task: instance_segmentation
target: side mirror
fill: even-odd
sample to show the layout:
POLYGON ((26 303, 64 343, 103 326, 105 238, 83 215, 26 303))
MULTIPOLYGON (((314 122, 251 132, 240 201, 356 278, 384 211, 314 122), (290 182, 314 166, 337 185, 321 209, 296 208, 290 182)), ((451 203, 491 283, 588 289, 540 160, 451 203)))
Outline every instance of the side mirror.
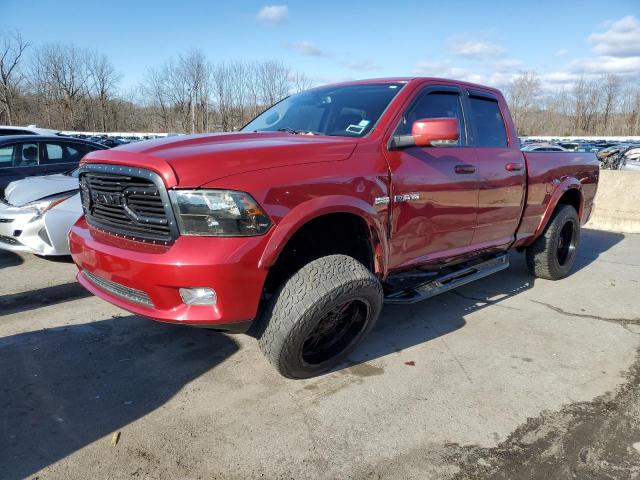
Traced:
POLYGON ((417 120, 412 124, 411 135, 392 136, 389 146, 391 150, 395 150, 412 146, 426 147, 430 146, 434 146, 434 142, 446 142, 451 143, 457 141, 459 137, 458 122, 455 118, 445 117, 447 118, 433 118, 417 120))
POLYGON ((432 146, 434 142, 455 142, 459 139, 458 122, 456 118, 432 118, 430 119, 423 119, 415 121, 412 126, 411 134, 414 139, 416 146, 432 146))

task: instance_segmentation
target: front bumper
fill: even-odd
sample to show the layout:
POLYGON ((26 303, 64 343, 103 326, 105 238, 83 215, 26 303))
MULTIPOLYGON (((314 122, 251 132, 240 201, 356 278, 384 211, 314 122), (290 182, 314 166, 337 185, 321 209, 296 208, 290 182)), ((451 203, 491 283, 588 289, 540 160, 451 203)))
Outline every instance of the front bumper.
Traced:
POLYGON ((47 256, 69 255, 67 236, 69 229, 81 214, 81 208, 78 196, 74 196, 51 209, 39 218, 35 219, 37 213, 35 209, 27 207, 16 207, 0 202, 0 249, 18 252, 25 252, 47 256))
POLYGON ((172 246, 156 245, 129 240, 96 230, 88 225, 83 217, 70 229, 69 240, 72 258, 79 268, 77 279, 86 288, 97 296, 128 311, 160 321, 234 330, 233 325, 252 320, 256 315, 267 271, 257 267, 267 237, 228 238, 180 236, 172 246), (217 300, 216 305, 185 305, 180 297, 179 288, 189 288, 206 287, 216 290, 217 300))

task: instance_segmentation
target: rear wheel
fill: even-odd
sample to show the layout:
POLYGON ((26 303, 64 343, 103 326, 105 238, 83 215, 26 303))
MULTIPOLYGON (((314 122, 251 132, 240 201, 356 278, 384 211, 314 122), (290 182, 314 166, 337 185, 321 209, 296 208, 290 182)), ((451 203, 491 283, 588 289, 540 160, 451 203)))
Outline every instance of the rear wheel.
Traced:
POLYGON ((382 308, 383 294, 379 281, 360 263, 351 257, 343 255, 331 255, 312 261, 303 267, 284 283, 271 301, 262 320, 264 328, 258 341, 264 354, 282 375, 289 378, 308 378, 328 371, 346 357, 373 327, 382 308))
POLYGON ((529 271, 537 277, 553 280, 562 279, 568 275, 575 261, 576 253, 580 238, 580 224, 576 210, 571 205, 561 205, 556 209, 543 234, 531 245, 526 250, 526 258, 529 271))

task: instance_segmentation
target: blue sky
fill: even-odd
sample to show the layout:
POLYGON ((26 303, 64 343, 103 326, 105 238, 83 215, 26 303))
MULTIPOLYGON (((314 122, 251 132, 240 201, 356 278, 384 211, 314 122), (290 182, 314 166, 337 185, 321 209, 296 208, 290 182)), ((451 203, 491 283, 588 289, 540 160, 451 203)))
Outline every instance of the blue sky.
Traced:
POLYGON ((627 75, 640 73, 640 0, 576 1, 465 1, 376 1, 290 1, 286 2, 238 1, 120 1, 98 2, 70 0, 64 1, 0 0, 0 31, 17 29, 36 46, 49 42, 71 43, 105 53, 123 75, 122 86, 132 88, 143 78, 145 70, 194 47, 201 49, 212 61, 280 59, 292 67, 305 73, 316 83, 382 76, 429 75, 459 78, 502 86, 518 70, 537 70, 548 87, 565 85, 583 70, 588 74, 615 73, 627 75))

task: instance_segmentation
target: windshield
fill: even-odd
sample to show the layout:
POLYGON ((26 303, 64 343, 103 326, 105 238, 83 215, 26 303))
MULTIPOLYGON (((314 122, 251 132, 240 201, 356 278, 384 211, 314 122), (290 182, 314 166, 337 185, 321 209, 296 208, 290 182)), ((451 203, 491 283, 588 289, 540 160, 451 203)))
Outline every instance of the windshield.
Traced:
POLYGON ((287 131, 293 133, 305 133, 338 136, 361 137, 367 134, 374 126, 386 108, 404 84, 400 83, 382 83, 380 84, 364 84, 318 88, 290 96, 268 109, 245 126, 241 131, 287 131))

